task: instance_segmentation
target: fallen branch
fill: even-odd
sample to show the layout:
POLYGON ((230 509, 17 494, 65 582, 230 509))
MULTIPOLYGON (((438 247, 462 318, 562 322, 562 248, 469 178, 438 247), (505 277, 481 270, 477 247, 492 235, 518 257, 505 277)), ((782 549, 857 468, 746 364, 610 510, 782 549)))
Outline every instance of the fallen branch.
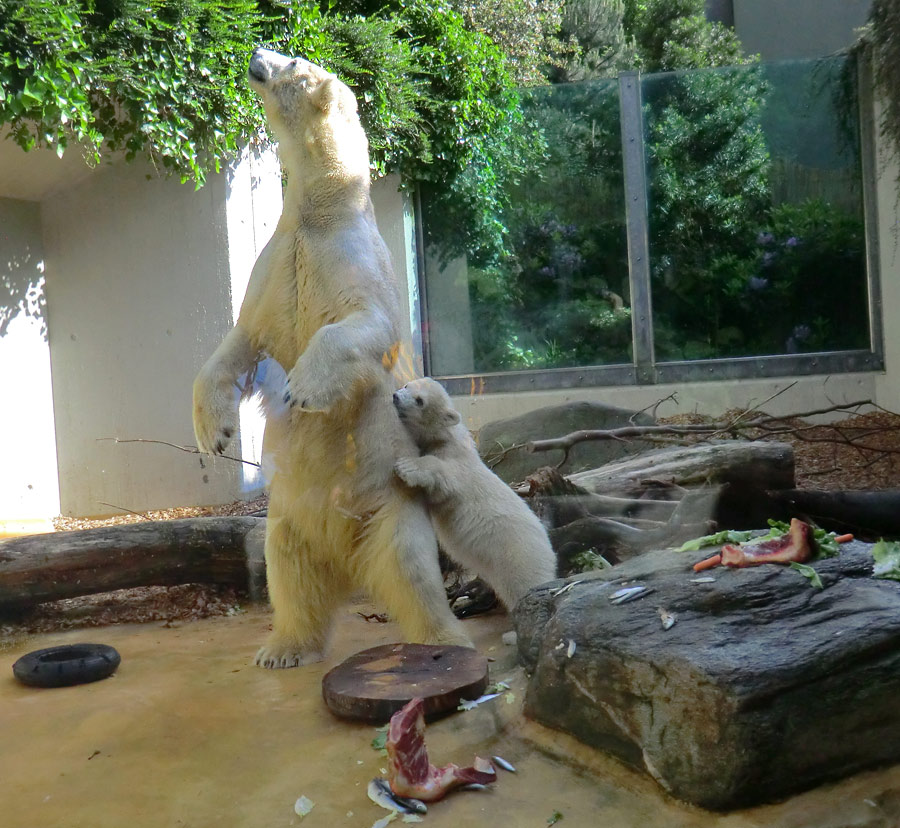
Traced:
POLYGON ((265 520, 251 517, 212 517, 147 522, 75 531, 26 536, 0 542, 0 612, 20 611, 44 602, 140 586, 204 583, 231 585, 253 592, 260 577, 265 520))
POLYGON ((595 494, 633 497, 635 491, 646 491, 649 482, 674 483, 681 487, 727 484, 756 487, 761 490, 794 488, 794 459, 792 447, 788 444, 769 441, 725 441, 717 443, 663 449, 632 456, 594 469, 570 475, 569 481, 595 494))

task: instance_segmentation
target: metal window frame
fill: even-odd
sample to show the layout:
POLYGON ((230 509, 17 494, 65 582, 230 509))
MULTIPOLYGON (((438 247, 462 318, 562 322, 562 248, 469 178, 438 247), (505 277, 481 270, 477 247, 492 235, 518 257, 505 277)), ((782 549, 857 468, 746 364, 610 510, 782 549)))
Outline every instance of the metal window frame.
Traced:
MULTIPOLYGON (((449 393, 459 395, 525 392, 613 386, 645 386, 659 384, 884 371, 884 354, 880 267, 880 245, 878 233, 876 135, 872 70, 868 60, 858 60, 858 110, 860 137, 860 157, 866 251, 870 349, 686 361, 657 362, 655 358, 649 259, 649 214, 640 72, 632 71, 618 75, 626 214, 626 225, 632 316, 632 363, 566 368, 442 375, 438 377, 449 393)), ((430 375, 430 344, 427 337, 428 303, 424 261, 425 251, 421 201, 417 192, 416 205, 416 255, 419 296, 421 359, 426 375, 430 375)))

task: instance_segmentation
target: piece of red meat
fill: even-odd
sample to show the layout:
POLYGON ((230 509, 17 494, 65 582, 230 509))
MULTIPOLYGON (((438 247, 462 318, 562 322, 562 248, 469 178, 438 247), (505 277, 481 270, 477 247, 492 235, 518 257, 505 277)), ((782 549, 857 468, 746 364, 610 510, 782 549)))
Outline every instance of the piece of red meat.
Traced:
POLYGON ((496 781, 496 771, 489 761, 476 757, 472 767, 461 768, 453 763, 439 769, 430 764, 424 740, 424 704, 422 698, 415 698, 391 717, 386 743, 389 760, 389 771, 388 776, 391 789, 396 795, 428 802, 439 800, 454 788, 469 784, 488 784, 496 781))
POLYGON ((721 564, 733 567, 745 567, 774 562, 781 563, 797 562, 802 563, 810 559, 813 555, 816 547, 812 528, 803 521, 793 518, 790 523, 789 532, 779 538, 746 544, 741 546, 724 545, 721 552, 721 564))

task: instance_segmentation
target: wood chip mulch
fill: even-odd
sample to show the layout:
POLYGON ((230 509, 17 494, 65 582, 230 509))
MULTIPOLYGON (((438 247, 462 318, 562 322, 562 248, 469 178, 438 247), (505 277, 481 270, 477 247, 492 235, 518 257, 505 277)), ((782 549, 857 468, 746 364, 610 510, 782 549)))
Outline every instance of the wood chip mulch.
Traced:
POLYGON ((20 615, 0 619, 0 652, 28 635, 84 628, 101 627, 117 624, 159 622, 161 626, 172 627, 191 621, 218 616, 233 616, 245 611, 247 596, 232 587, 193 584, 166 587, 156 586, 125 589, 42 604, 20 615))
POLYGON ((268 496, 264 495, 252 500, 235 502, 217 506, 178 507, 158 510, 151 510, 140 513, 122 509, 122 514, 99 518, 77 518, 61 516, 54 518, 53 523, 56 531, 68 531, 161 520, 172 520, 184 518, 217 516, 264 515, 268 504, 268 496))

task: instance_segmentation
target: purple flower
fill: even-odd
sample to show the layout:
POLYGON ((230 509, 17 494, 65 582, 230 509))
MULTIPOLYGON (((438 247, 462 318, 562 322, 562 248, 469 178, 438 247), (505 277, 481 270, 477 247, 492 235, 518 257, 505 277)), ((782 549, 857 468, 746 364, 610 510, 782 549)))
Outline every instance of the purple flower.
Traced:
POLYGON ((554 269, 548 266, 544 266, 538 271, 539 275, 545 278, 550 278, 554 276, 554 269))
POLYGON ((812 334, 811 328, 808 325, 800 324, 795 326, 792 332, 792 337, 798 342, 802 342, 810 338, 812 334))
POLYGON ((796 237, 793 236, 789 238, 784 242, 785 247, 791 248, 796 246, 800 244, 800 240, 796 237))
POLYGON ((555 218, 549 218, 538 228, 543 235, 553 235, 559 232, 563 229, 561 224, 555 218))
POLYGON ((774 235, 769 232, 762 232, 758 234, 756 241, 758 245, 763 246, 768 245, 774 243, 775 239, 774 235))
POLYGON ((786 353, 792 354, 800 352, 800 344, 810 338, 812 334, 811 328, 807 325, 803 324, 796 325, 786 343, 786 353))
POLYGON ((557 256, 558 263, 563 270, 573 271, 582 265, 582 258, 578 252, 574 250, 564 250, 557 256))
POLYGON ((754 276, 749 279, 748 288, 752 291, 761 291, 768 287, 769 283, 769 278, 754 276))

